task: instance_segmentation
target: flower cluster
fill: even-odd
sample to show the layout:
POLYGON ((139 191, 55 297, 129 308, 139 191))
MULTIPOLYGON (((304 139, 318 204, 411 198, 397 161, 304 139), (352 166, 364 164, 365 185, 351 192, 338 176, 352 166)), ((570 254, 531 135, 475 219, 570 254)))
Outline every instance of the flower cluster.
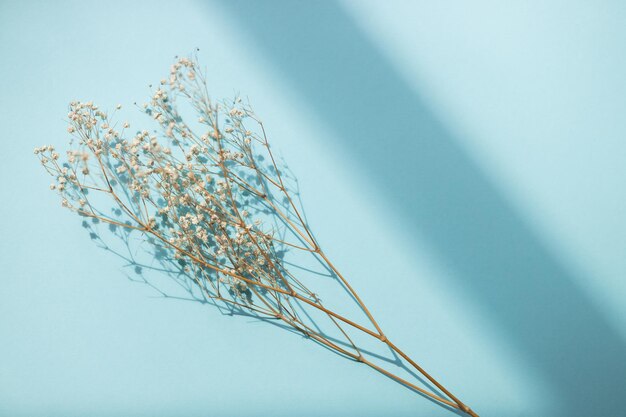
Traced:
POLYGON ((129 122, 116 123, 113 117, 92 102, 73 101, 69 104, 68 126, 74 145, 62 163, 53 146, 36 147, 35 153, 55 181, 50 187, 61 195, 62 205, 81 215, 118 226, 139 230, 154 237, 173 251, 175 258, 185 260, 196 269, 194 279, 206 297, 246 307, 273 317, 283 315, 285 308, 279 300, 282 296, 296 294, 314 300, 311 292, 294 280, 284 268, 278 247, 290 246, 314 252, 316 245, 298 214, 294 216, 295 204, 280 205, 274 193, 289 197, 278 167, 271 153, 261 124, 249 108, 239 99, 214 103, 206 93, 204 77, 197 69, 197 61, 182 57, 172 66, 169 81, 163 80, 142 109, 160 124, 160 133, 143 130, 131 132, 129 122), (179 112, 176 101, 182 98, 187 99, 199 115, 195 127, 187 124, 179 112), (110 197, 115 204, 117 216, 108 214, 94 203, 95 195, 110 197), (286 226, 303 245, 290 244, 278 237, 278 223, 286 226), (260 156, 258 149, 269 158, 260 156))

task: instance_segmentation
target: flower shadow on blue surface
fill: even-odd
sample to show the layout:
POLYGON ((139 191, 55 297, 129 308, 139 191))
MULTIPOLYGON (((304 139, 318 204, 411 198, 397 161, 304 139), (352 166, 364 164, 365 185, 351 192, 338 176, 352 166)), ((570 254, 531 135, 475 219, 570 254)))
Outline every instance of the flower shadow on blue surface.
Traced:
MULTIPOLYGON (((206 296, 205 292, 201 291, 194 276, 194 270, 189 268, 189 263, 176 256, 176 251, 155 239, 129 229, 112 224, 104 224, 95 218, 86 219, 81 222, 92 241, 100 248, 122 259, 126 277, 130 280, 148 286, 158 293, 160 297, 171 300, 196 302, 214 307, 223 315, 245 317, 261 322, 267 323, 312 341, 331 352, 348 359, 354 359, 326 346, 308 334, 301 332, 277 319, 258 314, 242 305, 224 303, 206 296)), ((361 354, 387 369, 395 368, 438 396, 445 397, 443 393, 408 366, 406 362, 391 349, 383 349, 370 341, 360 339, 358 343, 361 354)), ((337 288, 353 301, 356 307, 363 312, 358 303, 341 283, 336 274, 323 263, 318 261, 316 265, 303 266, 296 260, 290 262, 288 256, 289 248, 284 245, 275 249, 285 266, 298 272, 317 282, 331 279, 333 287, 337 288)), ((337 331, 336 323, 325 320, 323 316, 311 314, 311 309, 295 300, 296 307, 300 312, 301 320, 329 341, 346 349, 351 349, 352 345, 337 331)), ((293 187, 290 191, 302 207, 297 180, 283 162, 280 166, 284 176, 289 178, 293 187)), ((456 409, 440 403, 410 387, 406 387, 435 404, 457 415, 466 415, 456 409)), ((110 216, 122 218, 123 214, 117 206, 112 206, 110 216)), ((252 307, 259 300, 249 292, 247 301, 252 307)), ((252 216, 269 214, 255 211, 249 207, 252 216)), ((276 205, 284 204, 277 200, 273 200, 276 205)), ((306 214, 302 208, 302 213, 306 220, 306 214)), ((352 340, 359 340, 352 334, 352 340)))

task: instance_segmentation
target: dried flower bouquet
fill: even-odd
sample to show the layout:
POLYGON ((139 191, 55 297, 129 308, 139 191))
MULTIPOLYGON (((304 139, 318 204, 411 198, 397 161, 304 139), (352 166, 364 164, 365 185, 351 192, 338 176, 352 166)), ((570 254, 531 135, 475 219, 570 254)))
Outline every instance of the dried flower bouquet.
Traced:
POLYGON ((160 134, 151 134, 147 130, 131 132, 128 122, 118 127, 109 115, 91 102, 72 102, 69 107, 69 128, 73 145, 64 163, 52 146, 37 147, 34 152, 55 181, 50 187, 62 196, 62 205, 84 217, 142 235, 162 253, 169 254, 185 272, 185 276, 205 299, 219 307, 249 312, 257 317, 280 321, 284 326, 299 332, 341 355, 366 365, 448 408, 462 411, 472 416, 478 416, 389 340, 356 292, 323 251, 309 228, 296 198, 288 185, 284 168, 279 165, 271 150, 262 123, 241 99, 215 102, 210 98, 204 73, 199 69, 197 57, 177 59, 171 68, 169 79, 162 81, 143 110, 160 124, 160 134), (359 324, 323 304, 320 298, 288 269, 284 260, 284 249, 301 252, 320 261, 341 284, 369 321, 368 325, 359 324), (351 335, 356 332, 385 345, 429 381, 429 390, 372 361, 351 335), (344 341, 329 336, 312 323, 306 310, 323 314, 339 329, 344 341), (198 120, 186 122, 181 115, 181 99, 198 114, 198 120), (109 213, 103 205, 114 203, 114 209, 109 213))

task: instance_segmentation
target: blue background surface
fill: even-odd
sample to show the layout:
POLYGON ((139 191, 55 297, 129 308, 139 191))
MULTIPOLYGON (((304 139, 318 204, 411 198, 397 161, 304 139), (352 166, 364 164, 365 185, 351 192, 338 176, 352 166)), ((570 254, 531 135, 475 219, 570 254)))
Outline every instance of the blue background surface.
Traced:
POLYGON ((1 161, 0 248, 0 416, 444 416, 452 414, 364 367, 341 358, 297 336, 249 319, 226 317, 199 303, 157 298, 153 289, 128 281, 122 260, 95 247, 72 214, 61 208, 31 150, 38 145, 65 145, 65 108, 71 99, 92 100, 107 108, 123 103, 125 114, 136 125, 149 122, 131 107, 149 95, 148 85, 167 75, 173 56, 200 48, 214 97, 246 94, 268 128, 271 140, 299 178, 309 222, 328 254, 354 285, 390 337, 482 416, 625 416, 622 399, 626 393, 626 220, 626 101, 625 6, 623 2, 445 2, 355 1, 340 2, 55 2, 0 2, 1 161))

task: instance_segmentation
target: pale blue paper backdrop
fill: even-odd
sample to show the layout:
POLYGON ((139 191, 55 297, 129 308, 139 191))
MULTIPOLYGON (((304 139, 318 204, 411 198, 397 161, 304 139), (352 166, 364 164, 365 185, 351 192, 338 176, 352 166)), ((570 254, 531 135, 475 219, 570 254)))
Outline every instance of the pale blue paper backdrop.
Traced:
POLYGON ((0 258, 0 416, 444 416, 452 414, 366 368, 332 354, 306 340, 266 324, 224 316, 198 303, 159 299, 150 288, 128 281, 121 260, 95 247, 75 217, 61 208, 31 150, 37 145, 64 145, 66 104, 73 99, 93 100, 110 109, 119 102, 134 125, 148 122, 131 107, 149 94, 148 85, 167 75, 173 56, 200 48, 214 96, 247 95, 269 130, 272 142, 298 176, 309 221, 327 252, 353 283, 391 337, 482 416, 624 416, 622 400, 626 392, 626 220, 626 102, 625 5, 621 2, 417 2, 355 1, 342 2, 0 2, 1 153, 0 258))

